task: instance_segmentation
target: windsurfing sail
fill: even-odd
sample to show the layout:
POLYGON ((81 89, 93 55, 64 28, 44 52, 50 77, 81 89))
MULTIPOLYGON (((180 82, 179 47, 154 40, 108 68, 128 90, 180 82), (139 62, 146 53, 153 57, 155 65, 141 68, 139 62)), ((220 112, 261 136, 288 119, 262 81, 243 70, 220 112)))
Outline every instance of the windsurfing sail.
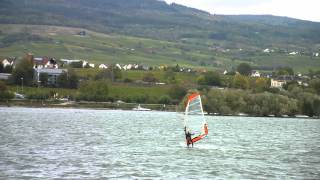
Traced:
POLYGON ((188 98, 186 106, 184 120, 184 124, 186 132, 191 132, 189 133, 193 134, 192 143, 194 143, 202 139, 207 136, 208 132, 208 128, 207 123, 204 116, 201 98, 199 93, 194 93, 187 97, 188 98))

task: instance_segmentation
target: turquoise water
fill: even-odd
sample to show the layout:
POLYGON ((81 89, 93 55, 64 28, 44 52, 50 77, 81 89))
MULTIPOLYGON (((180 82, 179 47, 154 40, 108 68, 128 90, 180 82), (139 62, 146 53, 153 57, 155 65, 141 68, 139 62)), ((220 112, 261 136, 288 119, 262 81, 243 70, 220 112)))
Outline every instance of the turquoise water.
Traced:
POLYGON ((295 119, 228 117, 206 117, 209 125, 209 135, 205 140, 188 149, 184 142, 183 125, 180 114, 164 112, 146 112, 99 110, 59 109, 9 108, 0 108, 0 179, 112 179, 252 179, 320 179, 320 121, 313 119, 295 119))

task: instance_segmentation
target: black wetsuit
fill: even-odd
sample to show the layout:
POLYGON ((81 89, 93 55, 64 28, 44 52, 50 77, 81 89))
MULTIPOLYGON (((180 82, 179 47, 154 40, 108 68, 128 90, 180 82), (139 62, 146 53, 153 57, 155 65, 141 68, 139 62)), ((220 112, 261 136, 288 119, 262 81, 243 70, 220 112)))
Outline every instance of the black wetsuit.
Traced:
POLYGON ((191 143, 193 148, 193 144, 191 136, 192 135, 188 130, 188 133, 185 129, 185 133, 187 145, 189 148, 189 146, 191 143))

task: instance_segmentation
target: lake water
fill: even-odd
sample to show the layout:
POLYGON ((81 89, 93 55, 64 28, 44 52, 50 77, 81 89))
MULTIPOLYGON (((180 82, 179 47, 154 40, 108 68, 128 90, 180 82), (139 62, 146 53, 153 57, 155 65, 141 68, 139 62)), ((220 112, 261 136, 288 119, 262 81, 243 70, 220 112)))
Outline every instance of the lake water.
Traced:
POLYGON ((176 113, 160 112, 145 112, 101 110, 65 109, 4 108, 0 108, 0 179, 117 179, 320 179, 320 120, 310 119, 295 119, 228 117, 206 117, 209 127, 209 135, 205 140, 195 144, 195 148, 186 148, 181 115, 176 113))

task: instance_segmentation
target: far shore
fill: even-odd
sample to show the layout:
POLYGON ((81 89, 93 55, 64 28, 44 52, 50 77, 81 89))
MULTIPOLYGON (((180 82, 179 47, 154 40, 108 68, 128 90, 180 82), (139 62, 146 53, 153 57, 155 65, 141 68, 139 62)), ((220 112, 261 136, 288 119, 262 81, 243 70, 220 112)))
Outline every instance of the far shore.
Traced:
MULTIPOLYGON (((62 102, 58 101, 33 100, 9 100, 7 101, 0 101, 0 107, 14 107, 37 108, 59 108, 82 109, 106 110, 132 110, 138 106, 139 104, 137 103, 112 102, 98 102, 78 101, 80 102, 74 101, 66 101, 62 102)), ((313 119, 319 119, 319 117, 310 117, 305 115, 285 116, 277 117, 273 115, 265 116, 256 116, 240 113, 236 115, 235 114, 231 115, 221 115, 216 113, 214 114, 205 114, 205 116, 223 116, 246 117, 257 117, 280 118, 290 118, 313 119)), ((140 104, 143 107, 151 109, 152 111, 165 112, 179 112, 183 113, 182 111, 178 111, 177 105, 150 104, 140 104)))
POLYGON ((88 109, 97 109, 114 110, 118 109, 125 110, 131 110, 134 108, 138 107, 138 105, 140 105, 144 108, 146 108, 150 109, 154 111, 161 111, 176 112, 177 110, 177 106, 173 105, 155 104, 143 104, 135 103, 113 102, 103 102, 75 101, 59 101, 37 100, 8 100, 6 101, 0 101, 0 107, 20 107, 41 108, 67 108, 88 109))

